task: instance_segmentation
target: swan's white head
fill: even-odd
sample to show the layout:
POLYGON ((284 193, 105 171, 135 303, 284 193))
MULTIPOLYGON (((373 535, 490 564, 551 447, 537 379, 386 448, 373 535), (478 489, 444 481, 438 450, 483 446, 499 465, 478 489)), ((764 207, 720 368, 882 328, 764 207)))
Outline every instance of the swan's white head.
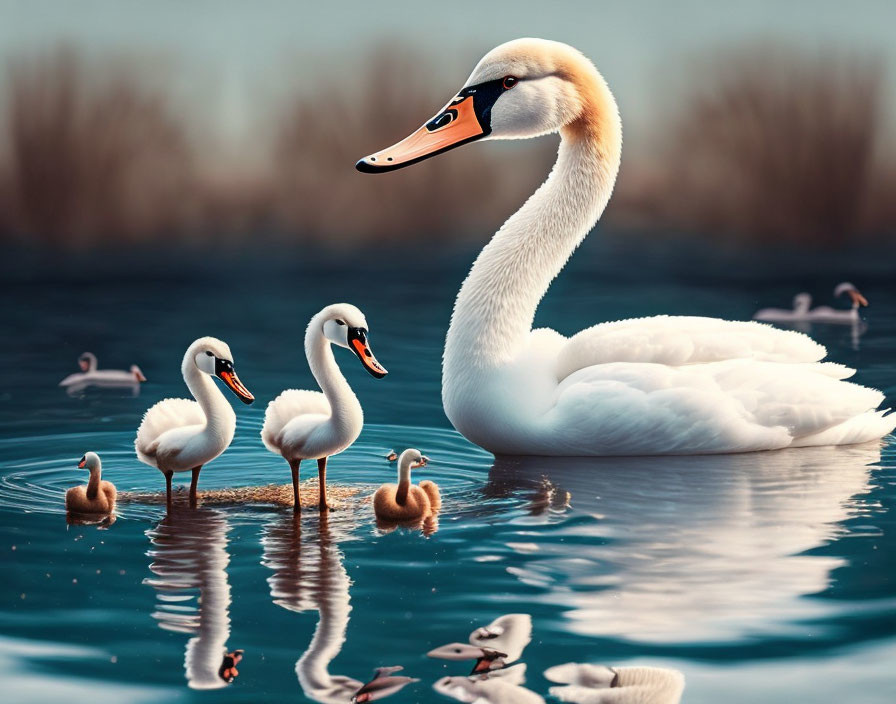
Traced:
POLYGON ((481 139, 516 139, 533 137, 568 129, 571 136, 582 130, 592 130, 599 145, 617 155, 621 142, 621 131, 617 106, 604 80, 589 60, 572 47, 555 41, 527 38, 508 42, 490 51, 477 65, 464 86, 440 112, 414 133, 397 144, 361 159, 355 166, 362 172, 375 173, 401 168, 469 142, 481 139))
POLYGON ((415 469, 426 466, 429 460, 429 458, 423 455, 419 450, 411 448, 404 451, 398 459, 398 464, 399 470, 406 469, 415 469))
POLYGON ((309 333, 322 333, 324 337, 332 343, 350 350, 355 353, 365 369, 376 378, 383 378, 388 372, 376 359, 371 350, 369 342, 368 324, 364 315, 357 307, 347 303, 340 303, 327 306, 311 319, 308 329, 309 333))
POLYGON ((94 371, 97 367, 97 358, 93 353, 85 352, 79 356, 78 361, 79 366, 82 372, 94 371))
POLYGON ((835 297, 838 297, 844 294, 848 295, 852 301, 854 307, 863 306, 868 306, 868 301, 859 291, 854 285, 848 282, 842 282, 835 288, 834 293, 835 297))
POLYGON ((99 470, 101 467, 101 461, 99 457, 95 452, 89 451, 81 458, 78 464, 78 468, 86 468, 91 472, 99 470))
POLYGON ((185 355, 183 365, 183 371, 186 375, 190 365, 194 365, 200 371, 211 376, 218 376, 245 404, 250 404, 254 401, 254 397, 242 383, 234 370, 233 356, 228 345, 219 339, 212 337, 204 337, 198 339, 191 344, 185 355))

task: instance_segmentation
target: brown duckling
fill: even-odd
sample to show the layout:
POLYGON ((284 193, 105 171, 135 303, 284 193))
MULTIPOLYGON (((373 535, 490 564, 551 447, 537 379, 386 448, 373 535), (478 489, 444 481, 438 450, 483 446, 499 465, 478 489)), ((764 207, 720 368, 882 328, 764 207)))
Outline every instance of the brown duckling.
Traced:
POLYGON ((110 514, 114 510, 117 492, 115 487, 111 482, 101 480, 101 460, 95 452, 87 452, 78 463, 79 469, 87 468, 90 472, 88 484, 71 488, 66 493, 65 504, 68 512, 83 514, 110 514))
POLYGON ((410 477, 411 470, 425 466, 429 460, 416 449, 406 449, 398 459, 398 484, 386 484, 378 489, 373 497, 374 510, 377 518, 392 521, 409 521, 424 518, 440 508, 441 500, 438 487, 432 481, 424 481, 417 485, 411 484, 410 477))

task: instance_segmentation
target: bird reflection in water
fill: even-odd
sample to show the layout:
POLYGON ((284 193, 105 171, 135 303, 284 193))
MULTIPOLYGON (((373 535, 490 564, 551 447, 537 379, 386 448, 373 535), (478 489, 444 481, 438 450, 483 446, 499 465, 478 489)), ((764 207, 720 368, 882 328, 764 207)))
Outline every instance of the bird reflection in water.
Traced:
POLYGON ((638 458, 509 458, 496 460, 489 473, 488 495, 526 491, 546 477, 551 484, 573 494, 575 512, 595 519, 585 524, 565 526, 566 535, 581 535, 579 541, 542 543, 524 555, 524 563, 513 572, 521 580, 545 588, 544 602, 564 604, 571 631, 587 636, 609 636, 650 643, 679 642, 683 636, 693 641, 714 642, 753 636, 764 628, 787 631, 780 613, 786 613, 796 629, 799 620, 809 618, 821 607, 802 597, 827 589, 834 569, 844 564, 843 558, 808 552, 838 537, 837 524, 864 509, 862 495, 869 491, 870 467, 881 460, 879 443, 857 446, 807 448, 735 455, 638 458))
POLYGON ((344 646, 351 608, 349 589, 351 583, 343 564, 343 556, 338 547, 339 540, 348 537, 351 522, 343 518, 334 519, 327 514, 321 514, 320 519, 307 524, 308 534, 302 536, 302 516, 289 514, 277 518, 266 527, 263 539, 263 564, 274 572, 268 579, 271 596, 275 604, 293 612, 318 611, 319 619, 310 643, 295 665, 297 677, 304 694, 314 701, 323 704, 345 704, 350 701, 371 701, 387 696, 413 680, 403 677, 394 677, 394 668, 381 668, 367 684, 348 676, 331 674, 328 668, 344 646))
POLYGON ((153 559, 150 568, 154 576, 143 581, 156 589, 158 606, 153 614, 160 628, 191 635, 186 646, 184 666, 188 685, 195 689, 218 689, 232 683, 239 674, 238 666, 243 656, 243 650, 228 650, 227 644, 230 634, 229 608, 231 601, 231 592, 226 569, 228 565, 227 536, 230 528, 224 514, 218 511, 201 508, 174 510, 147 533, 152 543, 147 555, 153 559))

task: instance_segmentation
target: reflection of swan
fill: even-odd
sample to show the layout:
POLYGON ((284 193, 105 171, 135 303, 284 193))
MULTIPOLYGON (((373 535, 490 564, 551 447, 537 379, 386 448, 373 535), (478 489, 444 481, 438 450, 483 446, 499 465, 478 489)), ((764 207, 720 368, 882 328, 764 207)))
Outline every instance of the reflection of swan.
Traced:
POLYGON ((497 618, 487 626, 475 629, 469 636, 469 645, 461 643, 451 643, 434 649, 427 653, 428 657, 457 661, 472 660, 476 661, 471 674, 481 673, 500 672, 505 666, 518 660, 526 646, 531 642, 532 620, 529 614, 517 613, 503 615, 497 618))
POLYGON ((600 522, 587 528, 589 544, 578 540, 541 544, 538 551, 521 555, 524 563, 512 572, 524 581, 551 591, 543 600, 568 608, 569 628, 579 633, 648 642, 723 641, 756 635, 771 627, 781 633, 789 624, 816 613, 823 605, 800 598, 824 590, 842 559, 806 552, 837 536, 837 522, 847 519, 857 510, 853 497, 869 490, 869 465, 880 460, 880 448, 876 445, 788 450, 760 455, 672 458, 560 459, 529 458, 497 461, 490 472, 490 483, 506 490, 508 485, 526 488, 541 481, 542 475, 571 493, 572 510, 591 515, 600 522))
POLYGON ((328 457, 342 452, 357 439, 363 426, 363 412, 360 403, 338 367, 331 348, 333 344, 349 349, 356 354, 365 369, 376 378, 383 378, 388 373, 377 361, 369 347, 367 322, 360 310, 349 304, 333 304, 323 309, 310 320, 305 337, 305 352, 312 374, 323 392, 291 389, 286 390, 268 404, 261 434, 264 445, 272 452, 285 458, 290 463, 294 493, 294 511, 300 511, 299 479, 300 463, 306 459, 317 459, 319 475, 319 511, 328 510, 326 491, 326 466, 328 457))
POLYGON ((755 320, 773 322, 811 322, 854 325, 860 321, 859 306, 867 306, 868 302, 853 284, 846 282, 838 284, 834 291, 835 298, 847 293, 852 302, 851 308, 846 310, 837 309, 827 306, 820 306, 811 310, 811 295, 805 292, 799 293, 794 297, 792 310, 771 308, 760 309, 753 316, 755 320))
POLYGON ((403 167, 479 138, 517 139, 559 132, 562 137, 557 161, 546 181, 504 225, 479 255, 458 295, 445 345, 442 395, 445 412, 456 429, 473 442, 498 455, 566 455, 570 456, 721 453, 776 449, 791 446, 849 444, 879 438, 896 427, 896 413, 887 418, 875 410, 884 399, 881 393, 841 381, 853 371, 817 362, 825 356, 824 348, 803 335, 752 322, 733 322, 700 317, 654 317, 600 324, 567 338, 550 329, 531 330, 537 307, 552 281, 599 218, 610 197, 621 161, 622 130, 616 103, 606 83, 588 59, 566 44, 523 38, 497 47, 481 60, 463 88, 438 115, 402 142, 360 160, 356 167, 367 173, 403 167))
POLYGON ((107 388, 132 388, 135 395, 139 392, 139 384, 147 380, 137 365, 131 365, 130 370, 97 369, 97 357, 88 351, 79 356, 78 363, 82 371, 65 377, 58 385, 64 387, 69 394, 75 394, 93 386, 107 388))
POLYGON ((360 704, 377 700, 383 699, 396 693, 409 684, 419 682, 419 679, 393 674, 404 669, 401 665, 377 668, 372 679, 363 685, 352 697, 350 701, 354 704, 360 704))
POLYGON ((235 433, 236 417, 232 408, 210 377, 217 376, 245 403, 251 403, 255 399, 238 378, 233 367, 233 356, 226 343, 211 337, 204 337, 193 342, 186 351, 181 366, 183 378, 195 401, 183 399, 166 399, 157 403, 147 411, 137 431, 135 446, 138 460, 157 468, 165 475, 168 507, 171 508, 171 482, 173 473, 191 471, 190 504, 196 506, 198 477, 202 466, 219 456, 230 444, 235 433))
POLYGON ((579 704, 679 704, 685 683, 682 673, 674 669, 651 667, 625 667, 611 668, 586 664, 569 663, 549 668, 544 674, 547 679, 567 686, 550 688, 550 694, 561 701, 579 704))
POLYGON ((453 698, 459 701, 477 704, 544 704, 544 699, 539 695, 504 678, 472 679, 465 677, 443 677, 434 684, 433 688, 436 692, 453 698))
POLYGON ((322 704, 345 704, 364 684, 350 677, 329 674, 329 663, 339 654, 344 643, 351 609, 349 591, 350 581, 342 562, 342 555, 332 538, 329 520, 325 513, 319 522, 317 539, 302 540, 300 517, 291 515, 279 518, 266 527, 263 542, 263 564, 275 572, 268 580, 273 603, 295 612, 318 610, 319 620, 310 644, 296 664, 296 671, 302 691, 311 699, 322 704))
POLYGON ((190 634, 185 653, 185 670, 189 687, 197 689, 212 689, 224 687, 236 674, 235 667, 243 651, 227 652, 226 644, 230 634, 229 610, 231 595, 226 569, 230 558, 226 549, 229 526, 223 513, 204 509, 189 512, 179 511, 170 513, 152 530, 147 532, 153 545, 148 554, 153 560, 150 567, 155 576, 144 581, 157 591, 158 606, 153 616, 163 629, 190 634), (195 596, 195 607, 185 604, 195 596))

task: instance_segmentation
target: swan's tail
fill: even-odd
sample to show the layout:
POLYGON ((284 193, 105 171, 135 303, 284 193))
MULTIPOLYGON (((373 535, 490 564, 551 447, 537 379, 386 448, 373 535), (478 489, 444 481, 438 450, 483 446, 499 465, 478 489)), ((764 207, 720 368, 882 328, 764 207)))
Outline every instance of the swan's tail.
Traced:
POLYGON ((430 480, 426 480, 419 482, 418 486, 422 489, 429 499, 430 505, 432 511, 439 511, 441 507, 441 498, 438 486, 430 480))

